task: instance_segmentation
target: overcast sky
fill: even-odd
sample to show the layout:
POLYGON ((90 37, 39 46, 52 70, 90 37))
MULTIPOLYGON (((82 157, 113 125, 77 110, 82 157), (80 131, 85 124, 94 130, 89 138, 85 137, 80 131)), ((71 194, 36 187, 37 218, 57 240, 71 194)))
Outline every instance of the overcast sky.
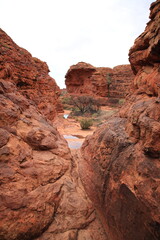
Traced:
POLYGON ((135 38, 139 36, 144 30, 146 24, 149 20, 149 7, 153 0, 0 0, 0 26, 19 46, 28 50, 33 56, 38 58, 47 63, 51 72, 50 74, 61 88, 64 87, 64 77, 70 66, 81 61, 87 62, 97 67, 114 67, 114 66, 128 63, 128 54, 129 48, 133 45, 135 38))

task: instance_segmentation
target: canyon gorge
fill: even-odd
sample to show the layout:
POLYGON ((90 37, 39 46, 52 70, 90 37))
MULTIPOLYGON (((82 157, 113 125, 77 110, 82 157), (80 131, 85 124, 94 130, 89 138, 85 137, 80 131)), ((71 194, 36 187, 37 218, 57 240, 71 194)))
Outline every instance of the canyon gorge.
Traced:
POLYGON ((71 150, 62 134, 57 130, 56 123, 58 114, 64 110, 60 98, 60 89, 53 78, 49 76, 49 69, 46 63, 34 57, 26 50, 19 46, 0 28, 0 184, 0 240, 115 240, 160 240, 160 234, 160 0, 156 0, 150 7, 150 19, 143 33, 136 39, 134 44, 129 51, 129 57, 130 65, 123 65, 117 66, 112 69, 106 67, 98 68, 83 62, 71 66, 66 75, 66 86, 69 94, 77 95, 86 94, 96 98, 126 98, 125 103, 114 116, 108 118, 105 123, 98 127, 92 135, 86 137, 81 149, 71 150))

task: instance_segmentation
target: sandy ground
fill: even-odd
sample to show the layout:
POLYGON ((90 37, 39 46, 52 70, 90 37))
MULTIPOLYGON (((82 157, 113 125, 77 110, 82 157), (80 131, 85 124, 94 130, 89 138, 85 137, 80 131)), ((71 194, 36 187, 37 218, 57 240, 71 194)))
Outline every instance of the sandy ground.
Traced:
MULTIPOLYGON (((90 129, 86 130, 82 130, 79 123, 74 119, 70 118, 65 119, 64 116, 65 114, 69 115, 70 111, 68 110, 64 110, 64 113, 60 113, 54 123, 61 135, 63 135, 66 140, 67 140, 68 144, 71 149, 75 149, 80 148, 86 136, 90 135, 95 131, 97 127, 93 126, 90 129)), ((105 105, 105 107, 102 107, 101 110, 106 111, 110 111, 113 109, 105 105)))
POLYGON ((74 119, 68 118, 66 119, 62 116, 65 114, 68 114, 71 112, 69 110, 65 110, 64 113, 64 114, 60 114, 59 117, 58 115, 59 121, 57 127, 59 131, 61 134, 72 135, 77 135, 81 138, 85 138, 87 135, 92 134, 95 129, 97 128, 93 127, 89 128, 91 129, 86 130, 82 130, 79 123, 74 119))
POLYGON ((64 136, 67 141, 69 145, 69 147, 74 149, 79 148, 82 144, 86 136, 91 135, 95 130, 97 128, 92 126, 90 129, 86 130, 82 130, 79 123, 74 119, 69 118, 65 119, 64 116, 65 114, 69 114, 70 112, 69 110, 65 110, 63 114, 59 114, 57 118, 54 123, 56 126, 59 132, 64 136))

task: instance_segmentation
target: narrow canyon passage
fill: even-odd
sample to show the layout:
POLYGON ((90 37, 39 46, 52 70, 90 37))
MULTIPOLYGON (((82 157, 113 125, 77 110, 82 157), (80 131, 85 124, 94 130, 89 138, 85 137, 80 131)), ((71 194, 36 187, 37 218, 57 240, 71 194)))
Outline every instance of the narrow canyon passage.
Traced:
MULTIPOLYGON (((66 88, 66 95, 63 95, 55 80, 49 76, 49 69, 46 63, 34 57, 26 50, 19 47, 4 31, 0 29, 0 144, 0 240, 151 240, 160 240, 160 100, 160 9, 160 0, 156 0, 151 6, 150 19, 145 30, 136 40, 129 52, 129 60, 135 76, 129 93, 125 99, 109 98, 114 91, 107 92, 109 101, 102 108, 99 100, 83 97, 76 96, 78 103, 85 103, 90 111, 88 113, 82 104, 83 109, 79 109, 75 98, 71 100, 66 88), (83 127, 82 120, 90 121, 90 124, 83 127), (64 108, 72 111, 66 110, 61 114, 64 108)), ((78 91, 93 90, 97 89, 101 95, 104 86, 108 85, 110 91, 113 80, 120 79, 117 71, 116 78, 112 78, 115 73, 107 76, 104 67, 98 70, 94 69, 94 77, 87 78, 86 83, 91 80, 90 85, 86 85, 78 91), (104 81, 97 85, 102 76, 104 81)), ((123 93, 124 82, 128 81, 128 74, 120 74, 125 78, 119 91, 123 93)), ((82 64, 83 72, 90 69, 82 64)), ((119 70, 125 70, 121 66, 119 70)))

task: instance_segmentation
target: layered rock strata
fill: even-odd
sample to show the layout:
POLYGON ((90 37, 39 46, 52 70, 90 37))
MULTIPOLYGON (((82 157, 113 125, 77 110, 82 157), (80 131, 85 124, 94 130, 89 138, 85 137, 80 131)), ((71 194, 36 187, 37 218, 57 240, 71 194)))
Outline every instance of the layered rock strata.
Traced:
POLYGON ((123 98, 127 95, 132 81, 133 81, 134 75, 131 69, 130 65, 122 65, 112 68, 114 69, 101 67, 97 68, 92 66, 92 65, 82 62, 78 63, 78 64, 71 66, 66 75, 66 81, 65 81, 68 93, 73 94, 85 94, 93 96, 100 97, 123 98))
POLYGON ((160 148, 160 91, 159 93, 160 80, 160 0, 158 0, 151 5, 150 21, 147 25, 145 31, 136 40, 134 45, 130 50, 129 56, 132 68, 136 76, 134 80, 134 90, 131 96, 129 97, 117 116, 113 117, 93 134, 93 136, 87 137, 82 147, 79 163, 81 175, 86 190, 90 198, 97 208, 110 239, 113 240, 122 240, 126 239, 133 240, 156 240, 160 239, 160 148))
MULTIPOLYGON (((3 62, 3 66, 8 63, 8 58, 11 57, 11 66, 14 66, 13 71, 9 72, 3 68, 1 69, 0 90, 0 240, 31 240, 35 239, 52 240, 67 240, 71 239, 76 240, 88 239, 95 240, 106 240, 108 239, 97 216, 93 205, 86 194, 79 177, 76 163, 72 157, 66 141, 58 132, 53 123, 41 114, 38 107, 40 103, 36 101, 35 97, 37 93, 33 86, 31 77, 25 77, 24 70, 22 60, 19 62, 16 58, 17 51, 14 55, 14 49, 11 50, 11 56, 6 56, 8 50, 4 51, 4 45, 1 50, 1 59, 3 62), (18 70, 23 77, 19 76, 22 82, 26 82, 30 84, 30 89, 21 89, 16 79, 18 70), (25 97, 29 94, 28 98, 25 97)), ((55 110, 56 104, 53 91, 53 108, 55 110)), ((23 59, 27 61, 29 54, 23 59)), ((42 73, 42 81, 45 81, 44 77, 42 73)), ((54 81, 48 77, 47 82, 49 78, 54 85, 54 81)), ((48 104, 46 99, 45 105, 48 104)), ((41 68, 39 72, 44 70, 41 68)), ((34 69, 30 74, 34 73, 34 69)))
POLYGON ((46 116, 51 120, 53 120, 57 113, 57 111, 63 111, 62 106, 59 99, 60 90, 55 81, 55 80, 48 75, 49 71, 47 64, 43 62, 36 58, 32 57, 30 53, 26 50, 20 47, 16 44, 13 41, 1 28, 0 31, 0 78, 5 79, 9 79, 16 84, 19 91, 27 98, 33 101, 40 111, 42 113, 46 116))

